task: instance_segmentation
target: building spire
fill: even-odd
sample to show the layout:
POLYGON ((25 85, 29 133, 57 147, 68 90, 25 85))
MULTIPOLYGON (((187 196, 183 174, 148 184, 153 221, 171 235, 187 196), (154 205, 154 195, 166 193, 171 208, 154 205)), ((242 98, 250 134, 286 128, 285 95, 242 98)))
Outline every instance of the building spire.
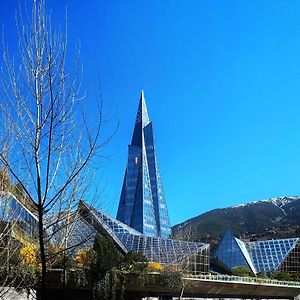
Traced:
POLYGON ((138 110, 136 118, 136 124, 142 123, 142 127, 143 127, 147 126, 150 122, 147 110, 144 94, 144 92, 142 89, 141 93, 138 110))
POLYGON ((117 216, 118 220, 130 226, 140 232, 148 236, 157 237, 168 238, 171 232, 171 228, 165 199, 155 151, 152 124, 149 119, 143 90, 140 97, 138 110, 131 143, 128 147, 128 160, 118 209, 117 216))

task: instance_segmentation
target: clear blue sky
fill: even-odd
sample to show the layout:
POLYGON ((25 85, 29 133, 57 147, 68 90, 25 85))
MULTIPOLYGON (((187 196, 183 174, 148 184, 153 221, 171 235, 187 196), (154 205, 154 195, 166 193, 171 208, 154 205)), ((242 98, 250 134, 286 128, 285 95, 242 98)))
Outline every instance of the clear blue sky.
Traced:
MULTIPOLYGON (((52 9, 53 20, 58 24, 63 21, 64 8, 68 5, 68 31, 70 52, 72 56, 75 42, 81 41, 81 56, 84 66, 84 84, 87 89, 91 82, 96 82, 96 69, 100 72, 102 79, 102 92, 107 105, 112 107, 114 119, 119 118, 120 128, 105 153, 112 153, 110 161, 102 170, 103 179, 108 181, 105 192, 109 197, 106 206, 112 215, 116 213, 127 157, 127 146, 131 138, 140 91, 144 89, 150 117, 154 123, 156 148, 172 225, 211 209, 279 196, 300 195, 300 1, 211 1, 152 1, 48 0, 47 7, 52 9)), ((5 25, 6 37, 12 49, 15 45, 14 15, 18 0, 2 0, 0 6, 0 23, 5 25)))

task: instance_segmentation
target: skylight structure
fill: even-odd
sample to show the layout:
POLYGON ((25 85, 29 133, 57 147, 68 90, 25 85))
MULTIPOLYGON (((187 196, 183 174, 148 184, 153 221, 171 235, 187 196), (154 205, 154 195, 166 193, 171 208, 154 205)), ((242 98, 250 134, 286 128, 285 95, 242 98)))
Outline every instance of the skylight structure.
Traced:
POLYGON ((146 236, 168 238, 171 232, 169 216, 158 165, 154 142, 152 122, 150 120, 148 114, 143 91, 142 90, 133 134, 131 143, 128 148, 128 159, 117 215, 117 219, 135 229, 146 236))
MULTIPOLYGON (((289 256, 292 251, 296 248, 299 243, 299 238, 287 238, 289 239, 267 240, 263 241, 247 242, 244 243, 246 247, 250 257, 256 267, 257 272, 271 271, 280 270, 283 265, 285 261, 289 256)), ((300 266, 299 245, 298 246, 298 270, 300 270, 300 266)))
POLYGON ((145 255, 149 261, 161 263, 163 265, 170 265, 176 269, 185 271, 193 274, 206 273, 209 271, 209 245, 204 243, 183 241, 171 239, 166 239, 155 237, 150 237, 142 234, 138 231, 98 210, 92 208, 84 202, 82 200, 79 205, 78 215, 68 235, 68 242, 70 245, 79 245, 73 249, 74 255, 78 250, 78 248, 84 248, 88 246, 92 246, 94 240, 94 236, 98 233, 111 238, 122 254, 131 251, 145 255))
POLYGON ((230 268, 233 268, 237 266, 242 265, 248 268, 255 274, 261 272, 263 273, 268 272, 281 271, 289 273, 300 272, 300 238, 292 238, 272 240, 258 241, 245 242, 233 236, 232 232, 227 228, 216 250, 213 254, 213 258, 230 268))

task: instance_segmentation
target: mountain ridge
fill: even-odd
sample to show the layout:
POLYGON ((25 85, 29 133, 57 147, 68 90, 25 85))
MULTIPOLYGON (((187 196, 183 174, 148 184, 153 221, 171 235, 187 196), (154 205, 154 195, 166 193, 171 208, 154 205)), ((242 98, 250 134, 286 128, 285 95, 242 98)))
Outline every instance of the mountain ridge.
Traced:
POLYGON ((220 238, 227 227, 230 227, 234 234, 238 237, 245 240, 253 240, 270 239, 291 237, 300 236, 300 196, 288 196, 284 197, 279 197, 256 201, 224 208, 217 208, 194 217, 172 227, 172 236, 179 239, 188 239, 188 240, 208 242, 213 246, 217 243, 220 238))

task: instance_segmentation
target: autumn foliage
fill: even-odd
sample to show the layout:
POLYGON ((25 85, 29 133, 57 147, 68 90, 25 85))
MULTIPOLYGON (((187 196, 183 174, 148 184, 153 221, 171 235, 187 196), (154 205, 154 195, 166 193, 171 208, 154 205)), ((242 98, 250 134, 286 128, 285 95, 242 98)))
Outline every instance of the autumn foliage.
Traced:
POLYGON ((76 261, 79 266, 84 267, 90 267, 95 261, 95 253, 92 247, 86 247, 88 248, 80 249, 78 252, 76 256, 76 261))
POLYGON ((32 268, 36 267, 37 265, 37 261, 38 253, 37 249, 35 245, 31 243, 27 243, 27 244, 23 246, 20 250, 20 255, 21 263, 32 268))
POLYGON ((164 268, 163 267, 160 263, 156 262, 149 262, 148 265, 148 269, 151 271, 155 272, 159 272, 163 271, 164 268))

